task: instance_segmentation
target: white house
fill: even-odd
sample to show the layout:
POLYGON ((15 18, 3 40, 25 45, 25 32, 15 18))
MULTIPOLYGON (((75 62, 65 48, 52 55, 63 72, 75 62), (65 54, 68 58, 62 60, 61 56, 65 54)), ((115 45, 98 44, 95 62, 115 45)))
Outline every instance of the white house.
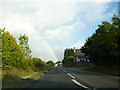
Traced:
POLYGON ((74 62, 88 62, 88 59, 86 58, 84 53, 82 53, 80 49, 75 49, 74 47, 74 62))

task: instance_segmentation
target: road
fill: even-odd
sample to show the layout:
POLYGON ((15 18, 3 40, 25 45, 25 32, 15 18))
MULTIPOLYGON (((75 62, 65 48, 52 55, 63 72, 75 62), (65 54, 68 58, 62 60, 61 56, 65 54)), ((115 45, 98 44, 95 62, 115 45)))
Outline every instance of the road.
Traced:
POLYGON ((65 72, 58 67, 55 68, 53 68, 53 69, 49 71, 44 75, 38 79, 34 81, 30 84, 25 87, 26 88, 80 88, 80 90, 88 90, 78 85, 73 82, 71 77, 65 72))
POLYGON ((28 85, 23 88, 79 88, 80 90, 120 90, 120 89, 118 89, 118 78, 116 77, 100 74, 86 71, 81 69, 75 68, 67 68, 60 66, 62 67, 56 67, 49 71, 44 75, 38 79, 34 81, 28 85))
POLYGON ((73 76, 75 77, 77 81, 93 90, 120 90, 120 84, 119 86, 120 82, 120 77, 113 76, 97 73, 88 71, 80 69, 81 68, 68 68, 60 67, 67 72, 68 72, 73 76))

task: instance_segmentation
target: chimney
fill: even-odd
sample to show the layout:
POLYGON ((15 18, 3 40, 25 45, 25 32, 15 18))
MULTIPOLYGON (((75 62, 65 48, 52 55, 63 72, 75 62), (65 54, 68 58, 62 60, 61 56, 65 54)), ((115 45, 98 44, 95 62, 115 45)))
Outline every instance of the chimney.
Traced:
POLYGON ((73 48, 74 52, 74 62, 76 62, 76 51, 75 47, 73 48))

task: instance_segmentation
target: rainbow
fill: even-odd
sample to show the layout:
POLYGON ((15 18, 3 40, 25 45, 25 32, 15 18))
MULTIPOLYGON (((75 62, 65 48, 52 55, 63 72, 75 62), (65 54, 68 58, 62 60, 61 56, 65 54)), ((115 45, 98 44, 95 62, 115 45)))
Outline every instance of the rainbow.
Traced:
POLYGON ((54 59, 53 61, 56 62, 59 60, 54 51, 47 42, 48 41, 43 40, 44 44, 45 43, 47 47, 45 47, 49 49, 48 50, 51 54, 54 59))

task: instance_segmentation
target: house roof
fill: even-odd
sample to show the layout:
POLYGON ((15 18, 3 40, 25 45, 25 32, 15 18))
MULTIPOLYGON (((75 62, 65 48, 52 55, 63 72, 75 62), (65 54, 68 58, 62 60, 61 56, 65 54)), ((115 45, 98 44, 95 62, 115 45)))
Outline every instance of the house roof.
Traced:
POLYGON ((77 49, 76 52, 76 56, 80 57, 84 57, 85 55, 86 54, 82 53, 80 49, 77 49))

